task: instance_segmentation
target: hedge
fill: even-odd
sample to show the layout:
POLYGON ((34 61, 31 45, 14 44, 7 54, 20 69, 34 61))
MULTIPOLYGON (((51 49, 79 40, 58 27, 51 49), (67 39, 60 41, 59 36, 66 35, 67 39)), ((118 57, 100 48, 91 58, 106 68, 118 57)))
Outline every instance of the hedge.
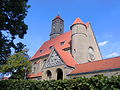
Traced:
POLYGON ((4 80, 0 81, 0 90, 120 90, 120 76, 113 76, 110 78, 106 77, 108 76, 98 75, 100 76, 96 76, 88 78, 84 77, 80 77, 75 79, 61 80, 54 80, 46 81, 30 80, 4 80))

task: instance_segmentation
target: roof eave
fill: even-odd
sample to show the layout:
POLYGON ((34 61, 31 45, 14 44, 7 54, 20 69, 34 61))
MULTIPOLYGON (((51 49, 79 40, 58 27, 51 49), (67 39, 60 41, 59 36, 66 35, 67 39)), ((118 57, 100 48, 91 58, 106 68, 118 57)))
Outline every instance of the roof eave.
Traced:
POLYGON ((114 69, 110 69, 100 70, 87 72, 78 73, 68 74, 67 76, 82 75, 87 74, 99 73, 103 72, 107 72, 118 71, 120 70, 120 68, 112 68, 114 69))

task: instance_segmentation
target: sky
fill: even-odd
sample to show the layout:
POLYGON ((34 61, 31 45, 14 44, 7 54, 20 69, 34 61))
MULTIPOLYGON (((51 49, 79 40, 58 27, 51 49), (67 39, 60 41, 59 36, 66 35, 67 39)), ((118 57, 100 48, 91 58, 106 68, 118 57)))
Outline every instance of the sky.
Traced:
POLYGON ((120 32, 120 0, 29 0, 28 4, 32 6, 28 9, 28 14, 26 18, 25 17, 25 22, 28 26, 28 30, 23 40, 18 39, 14 42, 18 42, 20 41, 27 45, 27 47, 29 50, 28 54, 32 57, 40 47, 45 41, 49 40, 49 36, 51 29, 51 23, 52 19, 54 19, 56 15, 60 15, 64 21, 65 27, 65 32, 68 32, 70 29, 70 27, 76 18, 78 17, 84 22, 90 22, 92 25, 93 30, 95 35, 102 54, 103 58, 109 58, 113 57, 120 56, 120 32))

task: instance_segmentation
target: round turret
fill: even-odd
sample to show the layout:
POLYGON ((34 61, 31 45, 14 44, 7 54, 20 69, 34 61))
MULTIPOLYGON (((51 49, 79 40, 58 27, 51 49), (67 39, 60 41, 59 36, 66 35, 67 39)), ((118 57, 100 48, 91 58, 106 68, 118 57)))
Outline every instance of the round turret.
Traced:
POLYGON ((86 25, 85 26, 84 22, 81 22, 83 21, 79 19, 81 18, 77 18, 74 22, 71 27, 72 33, 72 54, 75 60, 80 64, 80 63, 84 63, 87 62, 87 55, 88 43, 88 39, 86 25))

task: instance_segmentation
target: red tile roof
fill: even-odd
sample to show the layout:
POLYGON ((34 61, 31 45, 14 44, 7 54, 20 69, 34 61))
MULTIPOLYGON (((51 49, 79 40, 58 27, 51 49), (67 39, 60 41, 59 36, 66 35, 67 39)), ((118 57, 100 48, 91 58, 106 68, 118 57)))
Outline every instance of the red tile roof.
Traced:
POLYGON ((58 18, 62 20, 63 21, 64 21, 58 14, 53 20, 57 19, 58 18))
POLYGON ((82 24, 86 26, 86 28, 87 28, 90 22, 84 23, 80 18, 76 18, 76 19, 72 25, 71 27, 76 24, 82 24))
POLYGON ((52 39, 45 42, 36 53, 30 60, 32 60, 41 56, 43 56, 49 54, 50 54, 50 53, 52 49, 48 48, 51 46, 55 46, 53 47, 58 48, 62 50, 62 49, 70 47, 71 35, 71 31, 70 31, 68 32, 67 32, 52 39), (66 42, 62 45, 59 43, 63 42, 65 41, 66 42), (40 52, 42 49, 43 51, 40 53, 40 52))
POLYGON ((87 26, 85 27, 88 27, 90 23, 91 22, 87 22, 85 25, 87 26))
POLYGON ((76 19, 72 25, 76 24, 80 24, 78 23, 83 24, 85 23, 79 18, 76 18, 76 19))
POLYGON ((115 58, 111 58, 97 61, 86 63, 82 64, 78 64, 75 66, 75 70, 74 70, 69 74, 74 74, 86 72, 90 72, 94 71, 105 70, 109 69, 120 68, 120 57, 113 57, 115 58))
POLYGON ((26 77, 31 78, 42 76, 42 72, 38 72, 40 73, 34 74, 35 73, 28 74, 28 76, 26 77))
POLYGON ((36 76, 36 77, 41 76, 42 76, 42 72, 39 72, 36 76))
POLYGON ((37 64, 41 61, 43 60, 41 59, 38 60, 34 63, 37 64))
POLYGON ((10 78, 6 77, 3 77, 2 81, 3 80, 8 80, 10 78))
POLYGON ((56 50, 61 57, 65 64, 72 67, 75 67, 76 64, 78 64, 74 59, 70 53, 66 51, 61 50, 58 48, 56 48, 56 50))
POLYGON ((35 75, 33 72, 32 74, 28 74, 27 76, 28 78, 32 78, 36 76, 35 75))

